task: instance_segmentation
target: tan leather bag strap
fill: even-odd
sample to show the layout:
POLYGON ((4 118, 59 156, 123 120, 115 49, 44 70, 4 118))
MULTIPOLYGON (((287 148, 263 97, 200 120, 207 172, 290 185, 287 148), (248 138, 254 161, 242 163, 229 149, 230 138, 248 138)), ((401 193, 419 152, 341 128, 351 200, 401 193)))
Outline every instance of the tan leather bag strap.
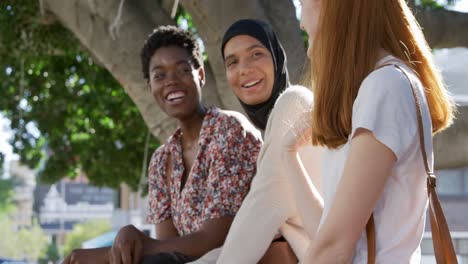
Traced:
POLYGON ((373 214, 372 213, 366 225, 367 244, 368 252, 368 264, 374 264, 375 262, 376 254, 376 250, 375 231, 375 227, 373 214))
MULTIPOLYGON (((420 142, 421 151, 427 176, 427 187, 429 202, 429 211, 431 226, 433 245, 437 264, 447 264, 458 263, 452 241, 449 229, 439 200, 436 191, 436 177, 430 168, 427 157, 425 146, 424 134, 422 118, 421 103, 420 99, 413 81, 407 73, 405 69, 396 64, 389 63, 379 66, 377 69, 387 66, 393 66, 399 69, 406 77, 409 81, 416 104, 416 109, 418 125, 419 142, 420 142)), ((376 246, 374 221, 373 214, 372 214, 366 226, 366 230, 368 251, 368 264, 374 264, 376 256, 376 246)))

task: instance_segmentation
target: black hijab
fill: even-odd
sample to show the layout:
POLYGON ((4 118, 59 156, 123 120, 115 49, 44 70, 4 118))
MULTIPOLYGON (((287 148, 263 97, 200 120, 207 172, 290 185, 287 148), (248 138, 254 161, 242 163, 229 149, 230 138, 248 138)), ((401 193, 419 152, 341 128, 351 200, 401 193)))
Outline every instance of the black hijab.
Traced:
POLYGON ((286 55, 280 42, 270 25, 260 20, 248 19, 242 19, 231 25, 223 37, 221 51, 224 60, 224 48, 227 42, 232 38, 239 35, 248 35, 260 41, 270 52, 273 59, 275 79, 271 95, 267 101, 256 105, 249 105, 245 104, 238 98, 243 108, 246 112, 252 122, 260 129, 265 130, 268 118, 269 115, 279 95, 290 85, 289 80, 286 55))

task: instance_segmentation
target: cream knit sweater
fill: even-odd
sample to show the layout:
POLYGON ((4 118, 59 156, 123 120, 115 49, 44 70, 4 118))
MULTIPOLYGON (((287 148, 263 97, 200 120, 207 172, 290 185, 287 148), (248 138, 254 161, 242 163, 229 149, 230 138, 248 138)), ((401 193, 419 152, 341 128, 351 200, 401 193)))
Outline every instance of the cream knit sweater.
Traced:
MULTIPOLYGON (((293 126, 301 122, 300 118, 311 115, 313 100, 313 93, 308 89, 301 86, 292 86, 287 89, 278 99, 271 113, 265 130, 264 141, 257 162, 257 173, 252 182, 251 188, 233 222, 223 247, 211 251, 198 260, 190 263, 219 263, 223 264, 238 263, 256 264, 264 254, 273 239, 281 235, 288 241, 297 256, 300 260, 304 254, 315 231, 316 225, 304 225, 301 219, 321 218, 318 216, 308 216, 314 211, 306 210, 297 210, 315 198, 310 191, 299 191, 291 185, 297 186, 298 182, 292 183, 297 178, 297 172, 286 171, 282 156, 283 140, 288 132, 290 133, 293 126)), ((315 187, 320 190, 320 162, 319 147, 305 146, 299 150, 300 157, 315 187)))

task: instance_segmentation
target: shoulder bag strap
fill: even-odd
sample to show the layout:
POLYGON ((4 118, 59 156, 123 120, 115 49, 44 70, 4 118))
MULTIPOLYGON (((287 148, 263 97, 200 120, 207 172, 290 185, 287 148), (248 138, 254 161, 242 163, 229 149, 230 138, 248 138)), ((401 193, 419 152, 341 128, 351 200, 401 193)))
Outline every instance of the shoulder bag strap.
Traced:
MULTIPOLYGON (((406 77, 409 81, 416 104, 416 109, 418 125, 419 142, 420 142, 421 151, 427 176, 427 187, 429 202, 429 210, 433 244, 436 260, 438 264, 447 264, 458 263, 447 223, 435 189, 436 185, 436 176, 430 168, 427 158, 427 152, 426 154, 424 135, 422 119, 421 102, 414 83, 407 73, 405 69, 396 64, 389 63, 379 66, 377 69, 387 66, 393 66, 400 70, 406 77)), ((368 250, 368 264, 375 264, 376 248, 375 231, 373 213, 366 225, 366 230, 368 250)))

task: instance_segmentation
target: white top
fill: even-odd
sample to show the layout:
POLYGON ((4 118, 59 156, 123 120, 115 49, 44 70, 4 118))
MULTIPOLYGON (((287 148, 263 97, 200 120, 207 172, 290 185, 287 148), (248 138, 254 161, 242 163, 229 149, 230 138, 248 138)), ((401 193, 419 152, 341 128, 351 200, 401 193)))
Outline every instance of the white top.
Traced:
MULTIPOLYGON (((397 159, 392 172, 377 203, 374 213, 376 240, 376 263, 420 263, 421 256, 420 245, 424 230, 428 200, 426 185, 426 175, 419 142, 416 107, 410 84, 408 80, 400 70, 392 66, 387 66, 372 72, 362 83, 353 106, 352 119, 352 132, 347 143, 336 150, 324 150, 322 182, 324 203, 324 209, 321 220, 321 224, 327 216, 335 196, 336 190, 341 178, 350 147, 351 139, 357 128, 363 128, 371 131, 378 140, 392 150, 397 159)), ((392 56, 388 56, 379 61, 378 66, 389 62, 397 64, 407 71, 410 78, 414 79, 421 103, 426 150, 431 168, 433 163, 432 128, 430 116, 422 84, 416 75, 403 62, 392 56)), ((357 244, 353 263, 367 263, 367 249, 366 234, 365 229, 357 244)))
MULTIPOLYGON (((290 178, 281 164, 281 145, 282 139, 291 126, 297 123, 297 119, 303 113, 310 115, 313 101, 313 93, 308 89, 301 86, 292 86, 287 89, 278 99, 270 115, 265 132, 264 143, 260 151, 257 163, 257 173, 252 182, 251 188, 233 222, 222 250, 219 248, 212 251, 193 263, 220 263, 224 264, 257 263, 264 254, 278 232, 288 241, 295 253, 301 259, 309 244, 309 239, 303 225, 298 212, 290 184, 290 178)), ((309 158, 306 169, 311 174, 317 175, 320 164, 316 166, 309 158)), ((300 155, 310 155, 317 150, 310 146, 300 150, 300 155)), ((307 193, 304 193, 303 200, 310 200, 307 193)))

